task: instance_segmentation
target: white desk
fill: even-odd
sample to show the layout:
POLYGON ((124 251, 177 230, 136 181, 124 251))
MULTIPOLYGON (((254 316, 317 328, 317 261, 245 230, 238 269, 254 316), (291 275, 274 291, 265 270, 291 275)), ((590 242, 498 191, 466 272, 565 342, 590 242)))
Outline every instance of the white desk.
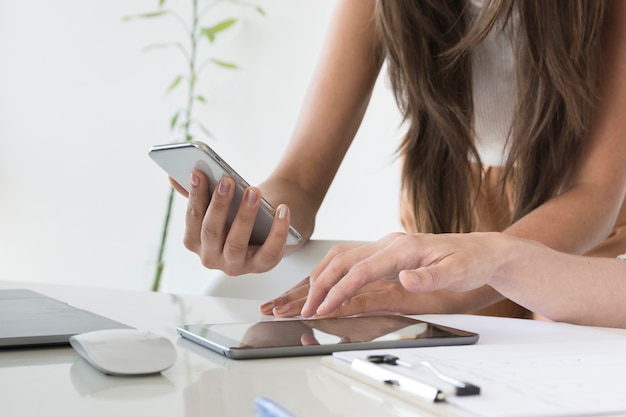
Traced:
MULTIPOLYGON (((177 337, 174 328, 181 323, 198 323, 216 321, 259 320, 258 301, 241 299, 194 296, 177 296, 159 293, 148 293, 0 281, 0 288, 29 288, 138 328, 148 330, 170 337, 177 344, 178 358, 174 366, 159 376, 128 378, 106 376, 91 368, 70 347, 0 350, 0 413, 3 417, 52 416, 187 416, 255 416, 253 401, 256 396, 266 396, 279 403, 299 417, 318 416, 350 416, 369 417, 432 415, 418 408, 321 366, 319 357, 290 358, 238 361, 230 360, 177 337)), ((428 320, 451 324, 460 320, 470 331, 473 323, 481 332, 481 343, 507 343, 512 335, 490 333, 484 319, 465 316, 426 316, 428 320)), ((531 326, 522 321, 510 320, 519 325, 518 340, 524 339, 531 326)), ((444 414, 461 415, 454 407, 444 404, 437 407, 444 414)), ((550 332, 541 335, 549 341, 550 332)))

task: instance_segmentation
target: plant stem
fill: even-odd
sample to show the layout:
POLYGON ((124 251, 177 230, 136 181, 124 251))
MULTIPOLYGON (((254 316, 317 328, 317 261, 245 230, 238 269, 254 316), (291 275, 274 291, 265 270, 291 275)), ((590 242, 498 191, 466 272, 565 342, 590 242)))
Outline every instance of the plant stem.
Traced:
MULTIPOLYGON (((192 23, 190 33, 190 45, 188 88, 187 106, 185 110, 184 135, 186 141, 191 141, 193 138, 190 129, 193 111, 193 106, 195 101, 196 69, 197 48, 198 40, 198 0, 193 0, 192 5, 192 23)), ((175 190, 171 188, 167 202, 165 218, 163 226, 154 279, 153 280, 152 291, 159 291, 162 276, 165 265, 164 262, 164 255, 170 219, 173 207, 175 190)))
POLYGON ((192 21, 190 33, 190 48, 189 71, 188 93, 184 127, 185 127, 185 140, 189 141, 193 139, 190 131, 190 127, 193 113, 193 109, 195 100, 196 72, 197 49, 198 41, 198 25, 199 21, 198 14, 198 0, 193 0, 192 5, 192 21))
POLYGON ((164 267, 164 261, 163 261, 166 242, 169 225, 170 218, 173 205, 175 189, 172 186, 169 193, 167 208, 162 231, 160 244, 157 261, 157 267, 152 287, 152 291, 159 291, 160 284, 163 271, 164 267))

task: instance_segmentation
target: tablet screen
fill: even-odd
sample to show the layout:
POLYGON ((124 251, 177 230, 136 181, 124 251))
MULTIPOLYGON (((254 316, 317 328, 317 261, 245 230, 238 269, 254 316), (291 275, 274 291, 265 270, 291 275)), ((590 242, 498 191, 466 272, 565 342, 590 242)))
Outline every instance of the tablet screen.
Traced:
POLYGON ((225 323, 179 326, 179 334, 186 338, 232 358, 290 356, 324 354, 340 350, 368 349, 463 344, 475 343, 478 338, 476 334, 446 327, 403 316, 391 315, 369 316, 321 319, 264 321, 252 323, 225 323))

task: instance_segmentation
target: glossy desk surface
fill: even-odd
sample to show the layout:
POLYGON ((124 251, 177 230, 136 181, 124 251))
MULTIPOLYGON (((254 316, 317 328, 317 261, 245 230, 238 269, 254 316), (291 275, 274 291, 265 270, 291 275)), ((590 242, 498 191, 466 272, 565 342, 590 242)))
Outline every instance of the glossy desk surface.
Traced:
MULTIPOLYGON (((0 281, 0 288, 29 288, 140 329, 148 330, 168 337, 177 344, 178 358, 174 366, 158 376, 140 377, 116 377, 106 376, 92 368, 69 347, 0 350, 0 415, 5 417, 22 416, 187 416, 255 416, 254 399, 259 396, 268 397, 282 405, 297 417, 316 416, 397 416, 434 415, 425 410, 382 393, 375 389, 320 365, 320 357, 287 358, 237 361, 228 359, 177 337, 175 327, 182 323, 229 322, 265 319, 258 314, 259 301, 201 296, 181 296, 166 294, 0 281)), ((485 325, 481 318, 476 318, 477 327, 483 332, 480 343, 501 342, 498 335, 485 334, 485 325)), ((437 414, 463 416, 458 410, 446 404, 437 405, 437 414)), ((454 316, 425 316, 428 320, 450 325, 455 323, 454 316)), ((462 318, 466 330, 473 320, 467 316, 455 316, 462 318)))

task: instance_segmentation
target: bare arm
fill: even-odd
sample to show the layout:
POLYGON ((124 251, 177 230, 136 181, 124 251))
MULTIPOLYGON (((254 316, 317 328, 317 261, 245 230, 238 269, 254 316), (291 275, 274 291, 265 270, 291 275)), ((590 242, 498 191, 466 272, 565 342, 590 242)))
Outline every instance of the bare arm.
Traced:
MULTIPOLYGON (((434 312, 440 311, 441 304, 433 295, 443 290, 451 296, 464 294, 478 288, 492 288, 519 304, 552 320, 588 325, 616 327, 626 327, 626 309, 622 298, 626 291, 626 261, 606 258, 594 258, 562 253, 536 242, 495 232, 460 234, 415 234, 393 233, 371 244, 339 247, 324 260, 324 268, 340 268, 343 262, 354 265, 336 285, 332 286, 315 313, 321 315, 344 315, 357 313, 365 307, 353 298, 345 305, 346 295, 362 287, 377 296, 374 302, 371 298, 366 302, 373 302, 380 310, 388 309, 393 302, 396 311, 405 312, 412 307, 434 312), (409 291, 412 296, 401 296, 398 286, 409 291), (377 288, 384 279, 389 279, 388 285, 377 288)), ((307 285, 292 290, 293 294, 306 294, 307 285)), ((279 297, 277 304, 283 306, 279 297)))
POLYGON ((462 235, 416 236, 422 249, 417 250, 418 255, 429 254, 422 258, 425 262, 423 266, 400 274, 400 280, 404 287, 413 292, 427 292, 443 289, 462 291, 486 284, 523 306, 552 320, 588 325, 616 327, 626 327, 626 309, 623 302, 623 295, 626 291, 626 262, 614 259, 584 257, 556 251, 538 243, 497 233, 462 235))
MULTIPOLYGON (((576 254, 583 254, 607 238, 613 227, 626 193, 626 152, 622 151, 626 148, 626 118, 622 117, 626 103, 626 4, 622 1, 612 1, 609 6, 607 26, 603 42, 603 53, 605 57, 605 73, 600 92, 600 104, 593 119, 585 150, 577 170, 561 194, 545 203, 506 229, 504 233, 537 241, 559 251, 576 254)), ((504 298, 487 286, 467 294, 463 297, 452 297, 451 302, 467 312, 465 305, 480 299, 490 304, 504 298)))
POLYGON ((623 302, 623 296, 626 292, 626 261, 606 258, 595 258, 572 255, 552 250, 533 242, 517 240, 510 240, 500 249, 507 252, 499 272, 493 275, 488 284, 504 295, 531 310, 553 320, 589 325, 626 328, 626 309, 623 302))
MULTIPOLYGON (((606 60, 599 107, 593 119, 584 154, 574 174, 561 194, 547 202, 518 221, 504 232, 509 235, 535 240, 559 251, 577 254, 584 253, 605 239, 613 226, 626 192, 626 130, 626 119, 622 114, 626 104, 626 3, 615 1, 611 3, 603 47, 606 60)), ((312 288, 306 293, 307 284, 268 303, 262 311, 269 313, 272 305, 281 309, 273 312, 285 315, 301 314, 314 315, 330 291, 335 291, 330 304, 338 308, 333 314, 340 315, 383 309, 406 313, 472 311, 501 300, 504 296, 490 286, 477 287, 463 292, 442 291, 432 295, 404 293, 397 283, 381 281, 376 285, 370 273, 377 271, 377 265, 369 263, 369 271, 359 259, 350 255, 351 248, 338 248, 327 256, 311 275, 312 288), (353 280, 354 286, 337 283, 341 281, 353 280), (388 295, 383 299, 379 298, 386 290, 388 295), (339 299, 349 300, 342 304, 339 299), (307 305, 302 306, 307 296, 307 305), (393 297, 393 303, 387 301, 393 297)), ((561 286, 560 276, 555 276, 553 285, 561 286)), ((515 294, 508 291, 507 296, 517 301, 515 294)), ((325 307, 320 310, 327 314, 330 310, 325 307)), ((557 297, 557 292, 546 295, 557 297)))
POLYGON ((604 40, 603 53, 606 58, 604 79, 601 88, 600 104, 593 119, 585 151, 580 164, 573 177, 562 194, 544 204, 508 228, 504 233, 536 240, 554 249, 569 253, 582 254, 603 241, 608 236, 614 225, 626 192, 626 119, 622 113, 626 105, 626 22, 626 4, 622 1, 612 1, 609 7, 607 27, 604 40))
POLYGON ((231 227, 226 226, 226 215, 232 200, 232 181, 225 179, 211 196, 206 191, 205 177, 192 178, 186 221, 185 246, 199 255, 204 266, 221 270, 231 275, 267 271, 277 264, 285 253, 285 238, 290 221, 302 234, 304 244, 313 233, 315 216, 343 158, 361 122, 382 63, 374 28, 373 15, 375 2, 371 0, 341 0, 337 7, 324 50, 288 148, 275 170, 268 179, 257 188, 251 187, 247 190, 231 227), (248 244, 261 193, 269 201, 279 208, 270 235, 262 246, 252 246, 248 244))
POLYGON ((314 224, 314 218, 339 167, 361 123, 382 64, 382 57, 374 28, 374 0, 341 0, 338 5, 330 26, 328 38, 305 100, 291 141, 281 161, 269 178, 260 186, 269 201, 286 202, 292 209, 294 224, 307 239, 312 235, 314 224))

